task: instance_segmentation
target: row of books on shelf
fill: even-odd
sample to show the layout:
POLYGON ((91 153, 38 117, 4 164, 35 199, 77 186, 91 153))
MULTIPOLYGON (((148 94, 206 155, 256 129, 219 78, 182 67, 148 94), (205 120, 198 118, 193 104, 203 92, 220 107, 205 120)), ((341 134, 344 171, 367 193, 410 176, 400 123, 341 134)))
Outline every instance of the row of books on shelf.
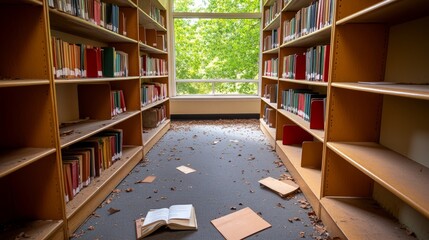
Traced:
POLYGON ((142 106, 146 106, 148 104, 167 98, 168 94, 167 89, 167 84, 163 83, 153 82, 149 83, 143 83, 141 86, 141 98, 142 106))
POLYGON ((280 13, 282 9, 282 0, 275 0, 273 4, 267 7, 264 11, 264 27, 268 26, 272 21, 272 20, 276 18, 280 13))
POLYGON ((325 114, 326 102, 326 95, 314 92, 310 89, 287 89, 282 91, 282 97, 281 108, 292 113, 297 115, 302 118, 306 121, 310 122, 310 129, 323 129, 324 127, 325 114))
POLYGON ((164 105, 159 105, 161 106, 154 107, 142 112, 143 124, 143 128, 145 129, 158 127, 161 123, 165 121, 167 117, 167 113, 166 106, 164 105))
POLYGON ((266 124, 271 128, 275 128, 276 124, 276 109, 272 108, 267 104, 265 104, 264 107, 263 119, 266 124))
POLYGON ((271 30, 271 34, 266 36, 263 40, 263 51, 265 51, 279 47, 280 37, 279 32, 279 28, 277 28, 271 30))
POLYGON ((98 26, 100 26, 125 36, 127 35, 126 26, 126 17, 124 13, 120 11, 119 6, 108 2, 102 2, 99 0, 49 0, 48 4, 51 7, 80 18, 90 22, 98 26))
POLYGON ((313 81, 320 81, 327 82, 328 80, 329 65, 330 51, 330 45, 319 45, 319 46, 308 48, 306 52, 302 53, 299 53, 283 57, 283 71, 282 78, 297 79, 303 79, 313 81))
POLYGON ((147 0, 143 1, 139 1, 139 7, 146 13, 155 21, 157 22, 164 27, 166 26, 165 17, 165 10, 161 10, 161 9, 156 6, 158 5, 153 4, 151 0, 147 0))
POLYGON ((278 58, 274 58, 264 61, 264 76, 277 77, 278 77, 278 58))
POLYGON ((313 32, 330 25, 332 21, 333 4, 333 0, 320 0, 316 1, 313 1, 311 5, 307 7, 303 8, 296 13, 295 17, 290 19, 286 19, 283 23, 283 43, 291 41, 295 39, 313 32))
POLYGON ((150 57, 147 55, 143 55, 141 56, 140 67, 140 72, 141 76, 160 76, 167 75, 168 73, 167 61, 166 59, 154 58, 150 57))
POLYGON ((269 99, 270 103, 277 103, 277 92, 278 84, 266 84, 264 87, 264 92, 263 97, 267 99, 269 99))
POLYGON ((122 51, 118 51, 113 47, 97 47, 84 44, 75 44, 67 42, 59 38, 52 37, 51 42, 53 51, 54 73, 56 78, 78 78, 117 77, 121 77, 128 76, 128 54, 122 51))
POLYGON ((73 200, 76 195, 85 187, 89 186, 93 180, 101 175, 103 171, 109 168, 116 161, 122 157, 123 139, 123 133, 122 129, 108 129, 96 135, 86 139, 66 149, 62 149, 62 162, 65 192, 65 201, 67 202, 73 200))
POLYGON ((124 95, 122 90, 112 90, 111 93, 111 115, 112 117, 122 113, 125 112, 126 112, 126 107, 124 95))

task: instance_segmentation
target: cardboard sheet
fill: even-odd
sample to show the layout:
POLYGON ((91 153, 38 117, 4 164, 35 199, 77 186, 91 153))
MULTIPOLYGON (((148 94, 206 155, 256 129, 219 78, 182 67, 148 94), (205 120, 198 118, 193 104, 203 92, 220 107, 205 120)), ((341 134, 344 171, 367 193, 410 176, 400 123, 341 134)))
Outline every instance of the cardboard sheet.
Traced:
POLYGON ((259 183, 271 189, 276 192, 282 197, 284 197, 291 193, 295 191, 300 187, 293 182, 294 181, 288 180, 284 180, 280 181, 271 177, 268 177, 263 179, 259 180, 259 183))
POLYGON ((145 183, 149 183, 153 182, 156 178, 156 176, 148 176, 141 182, 145 183))
POLYGON ((225 239, 230 240, 236 240, 243 239, 272 226, 266 221, 248 207, 245 208, 240 210, 216 219, 212 220, 211 222, 219 232, 223 235, 225 239))
POLYGON ((189 167, 183 165, 176 168, 176 169, 186 174, 191 173, 197 171, 189 167))

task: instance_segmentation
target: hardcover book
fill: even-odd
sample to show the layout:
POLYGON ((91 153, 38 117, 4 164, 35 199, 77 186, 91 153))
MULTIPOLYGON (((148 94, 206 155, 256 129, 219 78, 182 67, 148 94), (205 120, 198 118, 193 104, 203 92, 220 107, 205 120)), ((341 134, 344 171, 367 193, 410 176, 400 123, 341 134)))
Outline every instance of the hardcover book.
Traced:
POLYGON ((197 221, 194 208, 192 204, 188 204, 184 205, 173 205, 168 208, 154 209, 150 210, 144 218, 137 219, 135 222, 136 229, 137 239, 141 239, 149 235, 154 232, 161 227, 165 226, 172 230, 197 230, 197 221))

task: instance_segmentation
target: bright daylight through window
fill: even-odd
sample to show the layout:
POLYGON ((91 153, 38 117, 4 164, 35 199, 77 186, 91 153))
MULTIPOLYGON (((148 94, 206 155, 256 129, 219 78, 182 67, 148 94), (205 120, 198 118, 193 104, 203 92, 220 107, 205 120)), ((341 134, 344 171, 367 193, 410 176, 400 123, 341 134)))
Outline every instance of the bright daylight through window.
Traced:
POLYGON ((173 17, 174 21, 175 74, 176 96, 193 95, 258 95, 260 26, 261 17, 259 0, 175 0, 173 17))

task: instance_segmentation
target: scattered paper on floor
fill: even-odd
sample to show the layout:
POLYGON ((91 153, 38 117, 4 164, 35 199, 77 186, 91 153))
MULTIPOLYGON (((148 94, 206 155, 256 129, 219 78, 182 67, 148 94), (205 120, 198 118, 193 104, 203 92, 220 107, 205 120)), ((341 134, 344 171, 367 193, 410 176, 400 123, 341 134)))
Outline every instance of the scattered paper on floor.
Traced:
POLYGON ((196 170, 186 166, 184 166, 183 165, 176 168, 176 169, 186 174, 191 173, 196 171, 196 170))

